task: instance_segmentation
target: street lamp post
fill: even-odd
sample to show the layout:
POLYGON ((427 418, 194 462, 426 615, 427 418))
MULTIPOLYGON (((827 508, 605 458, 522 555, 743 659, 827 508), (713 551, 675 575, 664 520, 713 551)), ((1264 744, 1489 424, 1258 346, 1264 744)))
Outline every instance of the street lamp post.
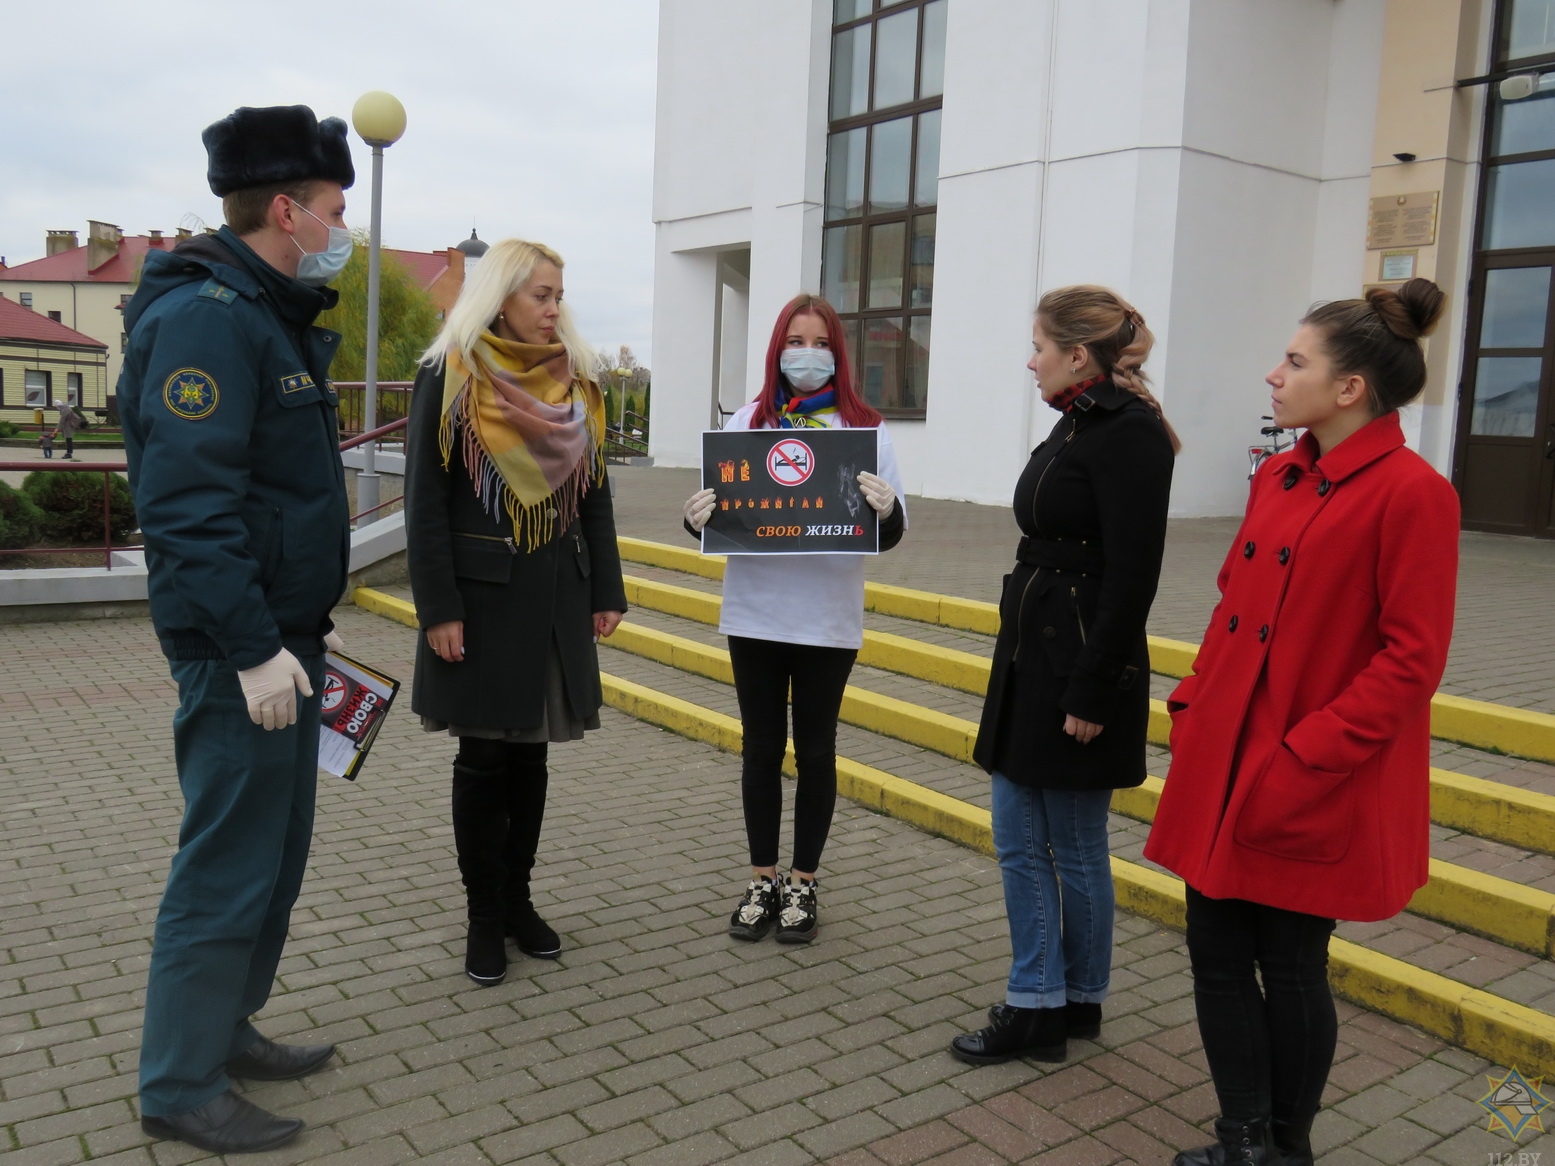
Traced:
MULTIPOLYGON (((372 176, 367 317, 363 433, 377 428, 377 384, 381 241, 382 167, 384 148, 397 142, 406 128, 406 112, 397 98, 384 91, 370 91, 359 98, 353 107, 352 120, 357 133, 372 149, 372 176)), ((357 476, 357 504, 359 514, 368 514, 362 525, 378 520, 380 500, 379 479, 375 469, 376 440, 363 445, 363 465, 357 476)))

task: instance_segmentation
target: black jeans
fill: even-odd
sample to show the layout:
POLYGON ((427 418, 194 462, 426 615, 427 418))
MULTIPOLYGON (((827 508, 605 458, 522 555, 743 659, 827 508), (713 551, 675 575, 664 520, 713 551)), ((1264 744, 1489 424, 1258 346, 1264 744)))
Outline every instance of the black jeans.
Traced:
POLYGON ((836 797, 836 732, 842 695, 857 654, 856 650, 790 644, 768 640, 730 636, 729 646, 743 730, 742 792, 751 866, 766 867, 777 865, 782 801, 781 768, 788 737, 787 708, 792 685, 793 729, 797 775, 793 868, 810 873, 818 868, 831 823, 836 797))
POLYGON ((1328 941, 1336 921, 1235 899, 1217 901, 1189 887, 1187 891, 1187 944, 1192 965, 1199 1028, 1223 1117, 1240 1122, 1267 1116, 1299 1132, 1308 1129, 1317 1112, 1336 1046, 1337 1020, 1327 978, 1328 941))

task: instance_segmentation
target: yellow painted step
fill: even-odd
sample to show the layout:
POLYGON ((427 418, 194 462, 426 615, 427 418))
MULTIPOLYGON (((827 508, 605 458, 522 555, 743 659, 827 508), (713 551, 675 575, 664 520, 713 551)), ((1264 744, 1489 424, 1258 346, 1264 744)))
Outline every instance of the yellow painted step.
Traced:
MULTIPOLYGON (((1555 1020, 1545 1014, 1335 938, 1330 945, 1330 978, 1339 996, 1431 1032, 1499 1064, 1521 1066, 1525 1072, 1555 1073, 1555 1020)), ((985 853, 993 851, 988 811, 848 759, 838 758, 839 792, 855 801, 985 853)), ((730 752, 738 752, 742 739, 738 720, 616 677, 602 674, 606 703, 628 714, 730 752)), ((1159 872, 1113 857, 1112 866, 1119 905, 1133 912, 1181 929, 1185 898, 1181 881, 1159 872)), ((412 604, 366 587, 352 594, 357 606, 416 628, 412 604)), ((792 773, 792 746, 784 765, 792 773)))
MULTIPOLYGON (((1432 702, 1432 734, 1438 738, 1506 754, 1555 763, 1555 715, 1520 709, 1437 693, 1432 702)), ((866 584, 866 608, 881 614, 990 635, 998 633, 998 610, 994 604, 871 582, 866 584)), ((618 540, 623 558, 713 579, 722 579, 725 560, 719 556, 703 556, 695 550, 621 536, 618 540)), ((1148 637, 1152 671, 1179 678, 1188 674, 1198 650, 1195 644, 1153 636, 1148 637)))
MULTIPOLYGON (((1555 895, 1434 858, 1429 863, 1429 882, 1411 898, 1408 911, 1545 958, 1555 958, 1555 895)), ((1152 823, 1164 784, 1160 778, 1148 776, 1140 787, 1114 791, 1111 809, 1141 822, 1152 823)))
MULTIPOLYGON (((1547 958, 1555 956, 1555 895, 1432 859, 1430 882, 1413 899, 1409 908, 1416 913, 1547 958)), ((971 762, 978 726, 965 719, 850 685, 845 690, 839 716, 846 723, 924 748, 960 762, 971 762)), ((728 685, 734 682, 728 651, 682 637, 625 621, 605 645, 728 685)), ((1163 783, 1151 775, 1140 788, 1115 791, 1112 809, 1141 821, 1152 822, 1163 783)), ((412 604, 363 587, 353 597, 359 606, 416 627, 412 604)), ((680 588, 674 589, 700 602, 714 598, 680 588)))
MULTIPOLYGON (((1340 939, 1330 941, 1330 979, 1337 995, 1394 1019, 1424 1029, 1497 1064, 1518 1066, 1526 1073, 1555 1073, 1555 1017, 1340 939)), ((839 793, 869 807, 987 854, 993 852, 989 812, 860 763, 838 758, 839 793)), ((631 715, 732 752, 739 749, 740 729, 738 720, 606 674, 601 677, 607 703, 631 715)), ((1186 906, 1183 883, 1169 875, 1113 857, 1111 863, 1118 904, 1124 909, 1181 930, 1186 906)), ((792 744, 784 768, 792 774, 792 744)))
MULTIPOLYGON (((1545 853, 1555 853, 1555 797, 1440 769, 1432 769, 1431 818, 1439 824, 1478 836, 1545 853)), ((866 665, 940 684, 981 697, 985 691, 991 663, 984 657, 954 649, 924 644, 897 635, 866 630, 859 660, 866 665)), ((626 575, 627 599, 632 605, 713 626, 717 626, 721 601, 717 595, 626 575)), ((1152 699, 1147 734, 1152 744, 1167 745, 1171 724, 1163 702, 1152 699)))

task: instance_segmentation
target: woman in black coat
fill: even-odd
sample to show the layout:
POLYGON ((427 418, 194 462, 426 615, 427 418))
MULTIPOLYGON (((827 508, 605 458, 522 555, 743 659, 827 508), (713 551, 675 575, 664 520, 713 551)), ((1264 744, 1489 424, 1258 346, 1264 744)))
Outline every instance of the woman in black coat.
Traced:
POLYGON ((1106 831, 1111 791, 1143 783, 1150 671, 1145 629, 1161 566, 1176 438, 1139 371, 1154 341, 1139 313, 1105 287, 1077 286, 1051 291, 1040 300, 1033 330, 1032 370, 1043 399, 1064 416, 1033 453, 1016 487, 1013 507, 1022 533, 1014 571, 1004 579, 999 634, 974 759, 993 776, 993 836, 1002 872, 1014 956, 1005 1002, 991 1009, 989 1027, 953 1039, 952 1053, 970 1064, 993 1064, 1021 1056, 1062 1062, 1068 1036, 1097 1036, 1110 975, 1114 902, 1106 831))
POLYGON ((595 641, 614 632, 626 605, 603 450, 604 401, 587 374, 592 351, 578 339, 563 303, 562 258, 544 246, 511 239, 492 246, 461 292, 414 385, 407 443, 407 557, 420 629, 411 706, 428 731, 447 732, 460 742, 453 768, 453 825, 469 920, 465 973, 482 986, 501 982, 506 972, 505 934, 528 956, 556 958, 560 938, 536 913, 528 891, 546 802, 548 742, 576 740, 598 726, 602 696, 595 641))

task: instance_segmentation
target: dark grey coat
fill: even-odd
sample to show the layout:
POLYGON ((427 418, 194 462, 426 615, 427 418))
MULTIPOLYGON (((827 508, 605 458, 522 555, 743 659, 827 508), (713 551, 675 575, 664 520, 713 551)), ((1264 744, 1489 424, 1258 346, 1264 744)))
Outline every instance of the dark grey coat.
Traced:
POLYGON ((407 557, 419 625, 412 708, 419 715, 462 726, 514 730, 538 728, 543 719, 547 654, 553 640, 560 658, 568 702, 575 717, 583 721, 597 712, 603 700, 592 623, 593 612, 627 610, 608 481, 604 476, 587 491, 577 520, 554 540, 529 553, 513 539, 511 521, 488 516, 463 465, 457 437, 449 467, 444 470, 437 440, 443 373, 423 368, 415 381, 407 436, 406 501, 407 557), (465 659, 457 664, 443 661, 427 645, 424 629, 457 619, 464 622, 465 659))

